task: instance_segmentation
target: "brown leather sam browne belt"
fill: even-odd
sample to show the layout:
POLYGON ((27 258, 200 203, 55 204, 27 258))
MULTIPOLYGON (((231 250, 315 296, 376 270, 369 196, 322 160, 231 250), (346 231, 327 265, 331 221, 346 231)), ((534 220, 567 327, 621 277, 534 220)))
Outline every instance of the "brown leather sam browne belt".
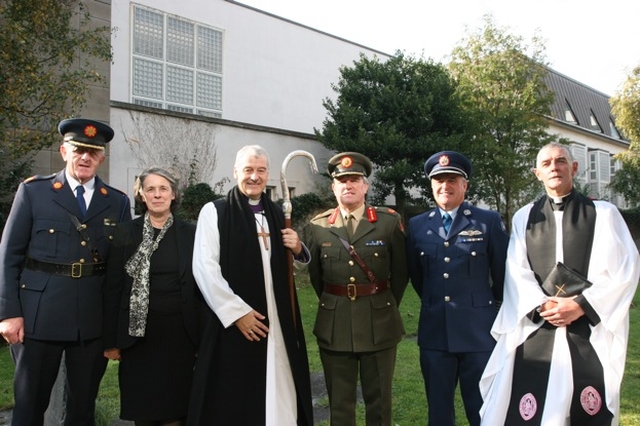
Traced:
POLYGON ((106 263, 104 262, 86 264, 78 262, 70 264, 63 264, 40 261, 29 257, 26 262, 26 268, 35 271, 58 275, 67 276, 74 278, 80 278, 84 276, 102 275, 106 270, 106 263))
POLYGON ((351 301, 355 301, 357 297, 369 296, 381 293, 385 291, 389 288, 387 280, 382 282, 362 284, 336 284, 324 283, 324 291, 330 294, 348 297, 351 301))

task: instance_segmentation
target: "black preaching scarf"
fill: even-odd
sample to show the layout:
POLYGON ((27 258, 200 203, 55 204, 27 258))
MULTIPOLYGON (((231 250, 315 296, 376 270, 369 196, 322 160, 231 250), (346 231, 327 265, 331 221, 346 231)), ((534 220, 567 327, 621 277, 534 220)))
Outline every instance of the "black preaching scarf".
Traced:
MULTIPOLYGON (((234 325, 224 329, 218 318, 207 309, 209 316, 206 320, 202 342, 195 371, 187 424, 197 426, 213 424, 218 425, 265 425, 265 406, 267 339, 250 343, 234 325), (250 387, 238 385, 251 383, 250 387)), ((221 272, 233 291, 255 310, 266 316, 268 314, 261 249, 257 232, 255 215, 248 203, 248 198, 235 186, 225 198, 214 201, 218 216, 218 226, 220 237, 220 260, 221 272)), ((271 273, 278 314, 298 395, 298 425, 311 425, 312 412, 308 365, 304 337, 300 326, 297 335, 294 327, 292 310, 289 302, 287 261, 286 256, 290 254, 283 245, 281 231, 284 227, 284 216, 280 207, 263 196, 262 203, 269 230, 269 245, 271 273)), ((301 324, 299 309, 296 305, 297 323, 301 324)), ((268 316, 263 322, 270 327, 268 316)))
MULTIPOLYGON (((564 213, 562 219, 563 235, 563 262, 566 266, 584 276, 588 276, 589 263, 593 242, 595 223, 595 205, 591 200, 574 191, 564 198, 564 213)), ((529 262, 538 282, 542 283, 556 263, 556 225, 551 200, 545 196, 536 201, 530 212, 526 235, 527 254, 529 262)))
MULTIPOLYGON (((545 402, 556 327, 545 321, 516 351, 511 398, 506 420, 506 425, 540 425, 545 402)), ((613 415, 607 410, 602 365, 589 341, 590 331, 588 318, 584 316, 567 327, 567 338, 572 361, 574 389, 570 411, 571 425, 580 426, 597 426, 610 424, 613 415), (592 403, 594 395, 600 405, 592 403)), ((587 276, 595 231, 596 212, 594 202, 573 190, 564 200, 560 208, 563 210, 562 225, 563 264, 584 276, 587 276)), ((526 241, 528 260, 540 286, 556 264, 556 223, 551 200, 544 195, 532 207, 527 224, 526 241)))

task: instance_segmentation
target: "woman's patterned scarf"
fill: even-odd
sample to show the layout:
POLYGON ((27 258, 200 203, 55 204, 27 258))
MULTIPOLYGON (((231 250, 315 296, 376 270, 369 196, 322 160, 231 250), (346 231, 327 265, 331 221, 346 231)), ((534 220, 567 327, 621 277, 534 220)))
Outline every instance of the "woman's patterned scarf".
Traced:
POLYGON ((154 231, 147 211, 144 218, 143 235, 143 239, 135 254, 126 262, 125 269, 128 275, 133 278, 132 290, 131 291, 129 308, 130 312, 129 317, 129 335, 136 337, 144 337, 149 304, 150 266, 150 257, 157 248, 169 228, 173 223, 173 216, 171 213, 158 235, 154 241, 154 231))

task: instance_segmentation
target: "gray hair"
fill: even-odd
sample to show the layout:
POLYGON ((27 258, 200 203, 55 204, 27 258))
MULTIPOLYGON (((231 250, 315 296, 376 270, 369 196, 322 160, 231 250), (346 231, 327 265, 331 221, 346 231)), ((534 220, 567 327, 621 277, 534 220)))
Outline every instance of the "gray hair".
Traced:
POLYGON ((267 169, 269 169, 269 157, 265 149, 258 145, 248 145, 241 148, 237 153, 235 162, 234 167, 238 168, 242 165, 241 163, 244 158, 252 156, 256 158, 264 157, 267 162, 267 169))
POLYGON ((171 203, 170 209, 172 213, 176 211, 181 202, 181 194, 179 190, 179 181, 170 172, 163 168, 152 166, 142 171, 138 176, 134 185, 134 200, 139 203, 140 208, 143 213, 147 211, 147 206, 143 201, 141 195, 145 179, 151 175, 155 175, 163 177, 168 181, 175 196, 171 203))
POLYGON ((573 163, 575 160, 573 156, 569 147, 569 146, 562 144, 558 142, 552 142, 543 146, 538 152, 538 154, 536 158, 536 167, 538 164, 538 158, 541 152, 548 149, 559 149, 564 151, 569 162, 569 163, 573 163))

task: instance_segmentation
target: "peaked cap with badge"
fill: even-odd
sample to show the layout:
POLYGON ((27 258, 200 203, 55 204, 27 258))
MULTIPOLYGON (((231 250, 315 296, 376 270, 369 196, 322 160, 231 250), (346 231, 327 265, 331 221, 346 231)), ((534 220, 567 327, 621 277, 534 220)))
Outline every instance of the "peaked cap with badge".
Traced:
POLYGON ((328 172, 332 178, 349 175, 358 175, 366 177, 370 176, 372 169, 372 164, 369 158, 357 152, 343 152, 333 156, 328 163, 328 172))
MULTIPOLYGON (((68 395, 83 395, 66 406, 65 416, 68 424, 92 424, 96 396, 107 361, 103 354, 104 313, 103 308, 107 260, 117 224, 131 219, 130 203, 126 194, 109 187, 94 173, 93 193, 88 201, 79 193, 85 203, 79 202, 69 180, 66 167, 55 174, 32 177, 19 185, 0 242, 0 320, 21 318, 19 327, 10 336, 12 353, 16 361, 14 377, 16 402, 12 415, 13 423, 23 425, 41 422, 48 405, 53 384, 48 378, 57 376, 62 352, 66 352, 67 385, 68 395), (23 344, 18 344, 18 329, 22 334, 23 344)), ((59 122, 58 129, 65 141, 82 149, 102 150, 115 134, 110 127, 97 121, 84 119, 70 119, 59 122)))
POLYGON ((80 118, 63 119, 58 125, 58 131, 63 136, 63 141, 75 146, 92 149, 105 150, 106 144, 111 141, 114 136, 114 130, 106 124, 95 120, 80 118))
POLYGON ((472 166, 470 160, 460 153, 453 151, 442 151, 432 155, 425 163, 424 170, 426 175, 430 178, 437 175, 444 174, 457 174, 462 176, 466 179, 470 178, 472 170, 472 166))

